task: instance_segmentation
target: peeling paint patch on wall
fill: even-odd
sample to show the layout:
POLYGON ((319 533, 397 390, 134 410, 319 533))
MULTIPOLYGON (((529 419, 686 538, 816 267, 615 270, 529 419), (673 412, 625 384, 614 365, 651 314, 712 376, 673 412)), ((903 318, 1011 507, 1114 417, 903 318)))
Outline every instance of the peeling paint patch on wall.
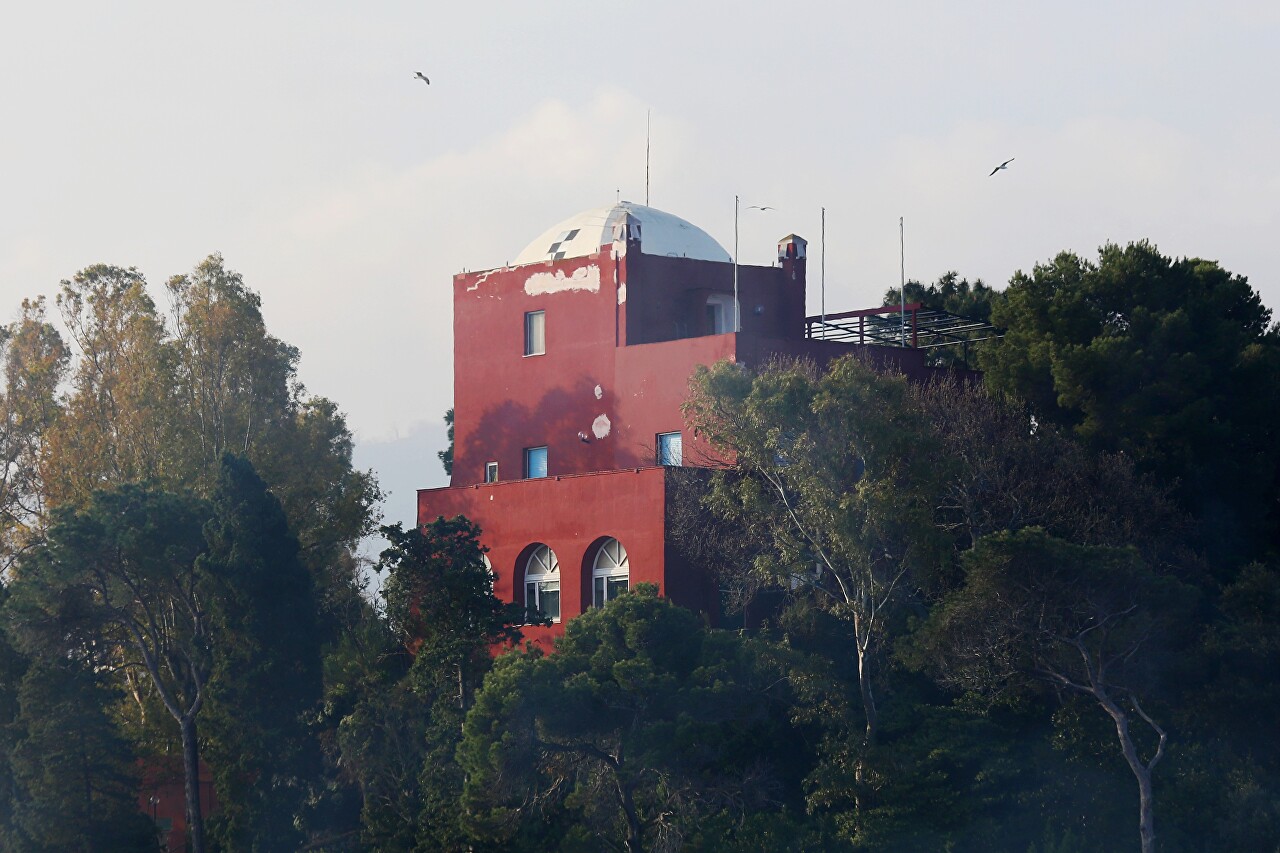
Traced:
POLYGON ((611 420, 604 414, 600 414, 594 421, 592 425, 592 432, 597 439, 602 439, 608 436, 611 430, 611 420))
POLYGON ((624 282, 619 285, 618 290, 617 303, 620 305, 626 303, 627 294, 626 283, 624 282))
POLYGON ((598 265, 592 264, 575 270, 571 276, 566 277, 562 271, 534 273, 526 279, 524 290, 527 295, 534 296, 568 291, 583 290, 598 293, 600 286, 600 271, 598 265))
POLYGON ((601 385, 597 384, 594 389, 594 394, 596 399, 598 400, 602 399, 603 395, 603 389, 601 385))

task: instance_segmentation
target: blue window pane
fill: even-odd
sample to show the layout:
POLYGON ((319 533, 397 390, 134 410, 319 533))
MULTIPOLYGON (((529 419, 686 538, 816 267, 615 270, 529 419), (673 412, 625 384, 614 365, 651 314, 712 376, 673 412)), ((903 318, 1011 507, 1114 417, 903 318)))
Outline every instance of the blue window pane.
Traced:
POLYGON ((682 437, 680 432, 658 434, 658 464, 666 466, 682 466, 682 437))
POLYGON ((530 478, 542 478, 548 476, 548 460, 546 447, 525 449, 525 477, 530 478))

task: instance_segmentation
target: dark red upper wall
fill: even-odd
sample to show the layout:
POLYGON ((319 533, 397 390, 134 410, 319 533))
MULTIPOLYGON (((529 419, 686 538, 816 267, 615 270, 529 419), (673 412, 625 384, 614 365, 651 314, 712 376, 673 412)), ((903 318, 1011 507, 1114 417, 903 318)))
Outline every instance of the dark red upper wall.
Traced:
POLYGON ((593 256, 459 275, 454 278, 455 451, 452 484, 463 485, 481 482, 486 462, 497 461, 501 481, 523 476, 523 449, 547 445, 550 475, 653 465, 657 433, 682 430, 680 406, 686 397, 688 378, 696 366, 734 357, 743 340, 759 338, 803 340, 803 261, 778 267, 738 267, 743 333, 712 335, 706 325, 706 300, 711 293, 733 294, 733 264, 645 255, 632 243, 625 254, 614 256, 608 248, 593 256), (546 350, 544 355, 524 356, 524 314, 539 310, 546 311, 546 350))
MULTIPOLYGON (((627 277, 630 282, 626 297, 626 344, 652 343, 709 334, 705 308, 711 294, 733 295, 733 265, 729 263, 649 255, 632 252, 627 255, 627 277)), ((738 293, 741 306, 741 330, 744 335, 758 335, 770 338, 803 338, 805 284, 802 262, 781 267, 738 266, 738 293)))

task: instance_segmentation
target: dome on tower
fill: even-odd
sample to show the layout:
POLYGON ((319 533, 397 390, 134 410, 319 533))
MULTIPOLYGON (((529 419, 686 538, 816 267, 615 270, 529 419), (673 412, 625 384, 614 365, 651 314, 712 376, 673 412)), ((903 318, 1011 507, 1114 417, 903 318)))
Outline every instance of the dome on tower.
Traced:
POLYGON ((731 256, 722 246, 703 230, 677 216, 646 206, 623 201, 614 205, 581 212, 552 227, 526 246, 511 265, 516 266, 544 261, 587 256, 616 241, 639 240, 641 253, 724 262, 731 262, 731 256))

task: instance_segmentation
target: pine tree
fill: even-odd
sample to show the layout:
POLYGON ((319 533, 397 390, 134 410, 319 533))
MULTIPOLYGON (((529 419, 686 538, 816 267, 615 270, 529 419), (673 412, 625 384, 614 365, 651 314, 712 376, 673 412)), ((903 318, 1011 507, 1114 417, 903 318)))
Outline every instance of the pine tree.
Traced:
POLYGON ((200 561, 209 593, 211 623, 219 638, 204 726, 220 809, 209 830, 215 843, 229 850, 290 851, 300 846, 299 815, 321 768, 317 741, 308 729, 307 715, 317 712, 321 694, 320 645, 312 580, 299 558, 299 547, 280 504, 247 460, 228 455, 223 458, 212 520, 204 527, 209 549, 200 561))

